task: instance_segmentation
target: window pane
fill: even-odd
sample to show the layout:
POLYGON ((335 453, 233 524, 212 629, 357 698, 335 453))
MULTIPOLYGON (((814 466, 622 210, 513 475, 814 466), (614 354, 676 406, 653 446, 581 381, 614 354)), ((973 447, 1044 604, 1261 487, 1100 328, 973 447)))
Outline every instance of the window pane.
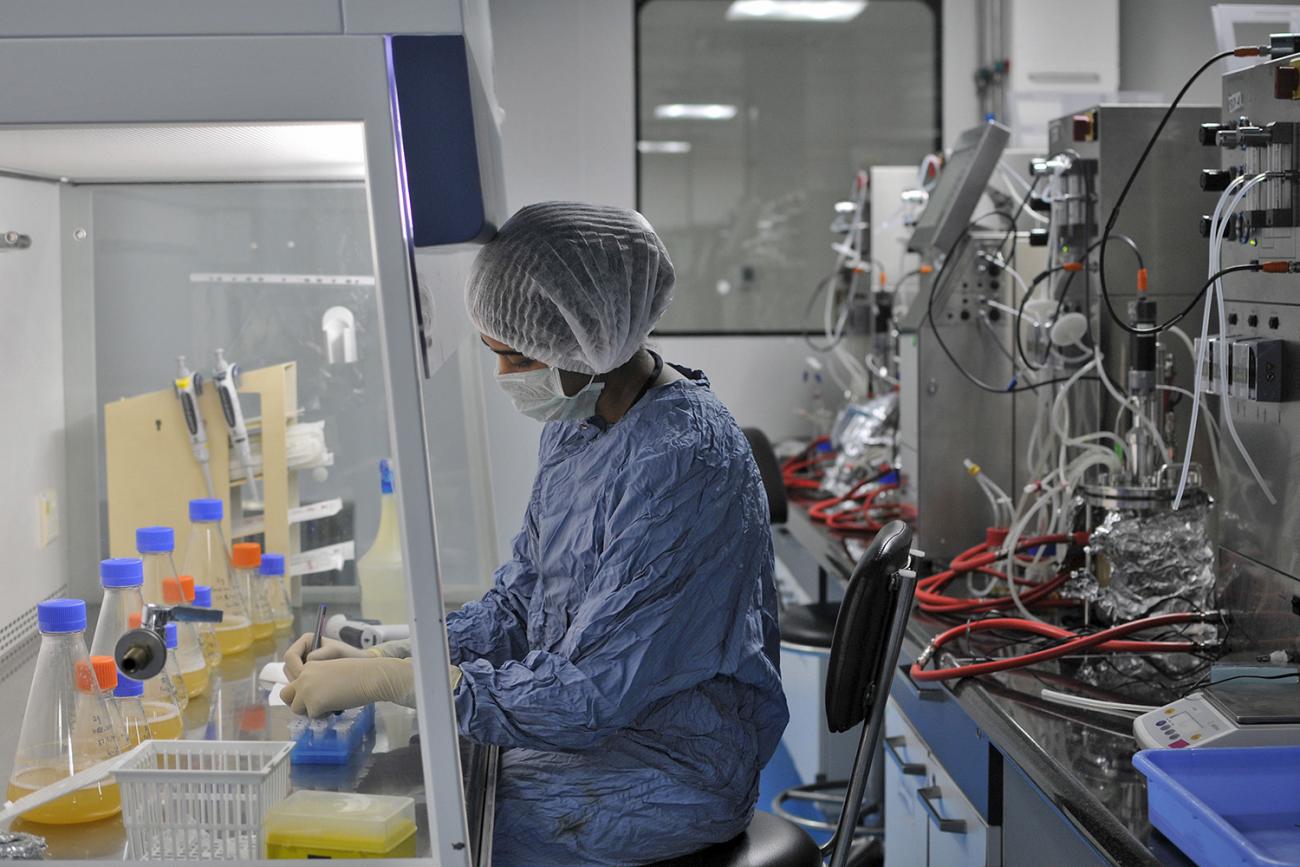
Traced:
POLYGON ((912 164, 938 147, 938 66, 936 12, 925 0, 872 0, 856 18, 842 23, 726 20, 730 0, 652 0, 641 7, 638 18, 639 158, 639 206, 664 238, 678 272, 676 299, 659 327, 662 332, 788 332, 802 330, 809 297, 834 264, 830 226, 835 202, 848 199, 854 171, 876 165, 912 164))

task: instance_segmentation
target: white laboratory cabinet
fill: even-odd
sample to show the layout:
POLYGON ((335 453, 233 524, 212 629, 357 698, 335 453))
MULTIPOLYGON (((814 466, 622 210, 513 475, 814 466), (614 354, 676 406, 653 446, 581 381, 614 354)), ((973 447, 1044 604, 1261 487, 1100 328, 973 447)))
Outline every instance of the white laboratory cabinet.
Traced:
POLYGON ((989 826, 937 760, 926 744, 891 699, 886 709, 884 732, 885 775, 884 786, 886 864, 890 867, 952 867, 956 865, 997 865, 1001 863, 1000 829, 989 826))
MULTIPOLYGON (((354 564, 374 539, 381 513, 379 461, 393 464, 420 705, 411 760, 389 772, 413 772, 427 855, 441 864, 468 867, 475 855, 459 768, 462 754, 449 689, 443 593, 458 584, 465 599, 492 573, 492 540, 475 394, 478 357, 461 301, 466 264, 504 217, 484 2, 208 2, 82 4, 2 2, 0 130, 0 293, 8 321, 0 353, 4 498, 0 537, 9 559, 0 622, 0 677, 15 697, 28 694, 20 675, 35 646, 35 604, 66 594, 99 602, 98 560, 133 555, 137 526, 172 525, 183 561, 190 499, 221 498, 228 538, 254 540, 287 556, 295 599, 314 616, 313 598, 355 603, 354 564), (243 370, 238 394, 253 446, 248 465, 228 437, 226 415, 212 387, 218 350, 243 370), (207 443, 199 444, 179 397, 186 369, 208 380, 199 397, 207 443)), ((235 738, 278 739, 251 706, 213 724, 235 738)), ((8 773, 14 742, 0 730, 0 772, 8 773)), ((255 684, 253 658, 225 682, 255 684)))

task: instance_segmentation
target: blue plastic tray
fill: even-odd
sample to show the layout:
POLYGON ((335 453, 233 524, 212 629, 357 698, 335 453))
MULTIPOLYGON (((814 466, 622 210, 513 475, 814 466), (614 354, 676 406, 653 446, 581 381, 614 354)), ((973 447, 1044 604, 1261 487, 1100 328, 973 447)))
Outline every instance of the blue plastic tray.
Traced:
POLYGON ((1134 756, 1133 765, 1147 777, 1149 818, 1152 824, 1200 865, 1300 865, 1300 747, 1260 747, 1250 748, 1157 749, 1141 751, 1134 756))
POLYGON ((320 765, 345 765, 374 728, 374 704, 346 711, 325 719, 320 732, 312 730, 312 721, 299 717, 290 722, 290 738, 296 742, 291 754, 291 763, 297 765, 313 764, 320 765))

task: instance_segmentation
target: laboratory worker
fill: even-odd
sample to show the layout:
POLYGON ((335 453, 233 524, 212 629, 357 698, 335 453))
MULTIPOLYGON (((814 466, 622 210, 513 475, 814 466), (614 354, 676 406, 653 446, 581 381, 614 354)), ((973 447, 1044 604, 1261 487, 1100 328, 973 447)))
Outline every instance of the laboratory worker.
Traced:
MULTIPOLYGON (((645 864, 697 851, 743 832, 756 804, 760 770, 773 754, 788 718, 779 676, 777 610, 767 504, 757 468, 741 429, 700 372, 665 363, 645 342, 671 300, 675 274, 665 248, 645 218, 631 210, 556 201, 524 207, 477 256, 467 288, 468 312, 497 363, 496 380, 519 412, 543 424, 537 472, 521 530, 486 596, 446 616, 460 733, 502 748, 493 849, 494 864, 645 864)), ((292 681, 282 694, 297 712, 315 715, 384 698, 414 704, 409 644, 397 643, 363 652, 332 641, 301 660, 311 636, 304 636, 285 656, 292 681)))

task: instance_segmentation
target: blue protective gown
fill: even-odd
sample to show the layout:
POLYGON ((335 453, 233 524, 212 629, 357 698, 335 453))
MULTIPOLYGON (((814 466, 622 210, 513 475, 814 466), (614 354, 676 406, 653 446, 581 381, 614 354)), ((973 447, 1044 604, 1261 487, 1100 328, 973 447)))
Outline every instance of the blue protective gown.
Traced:
POLYGON ((777 609, 767 503, 756 465, 739 426, 696 371, 690 377, 650 390, 613 426, 599 420, 549 423, 542 434, 538 471, 521 533, 487 596, 447 617, 452 659, 464 672, 455 694, 460 730, 469 738, 502 746, 493 864, 640 864, 688 853, 740 834, 753 814, 760 770, 773 753, 789 718, 779 676, 777 609))

